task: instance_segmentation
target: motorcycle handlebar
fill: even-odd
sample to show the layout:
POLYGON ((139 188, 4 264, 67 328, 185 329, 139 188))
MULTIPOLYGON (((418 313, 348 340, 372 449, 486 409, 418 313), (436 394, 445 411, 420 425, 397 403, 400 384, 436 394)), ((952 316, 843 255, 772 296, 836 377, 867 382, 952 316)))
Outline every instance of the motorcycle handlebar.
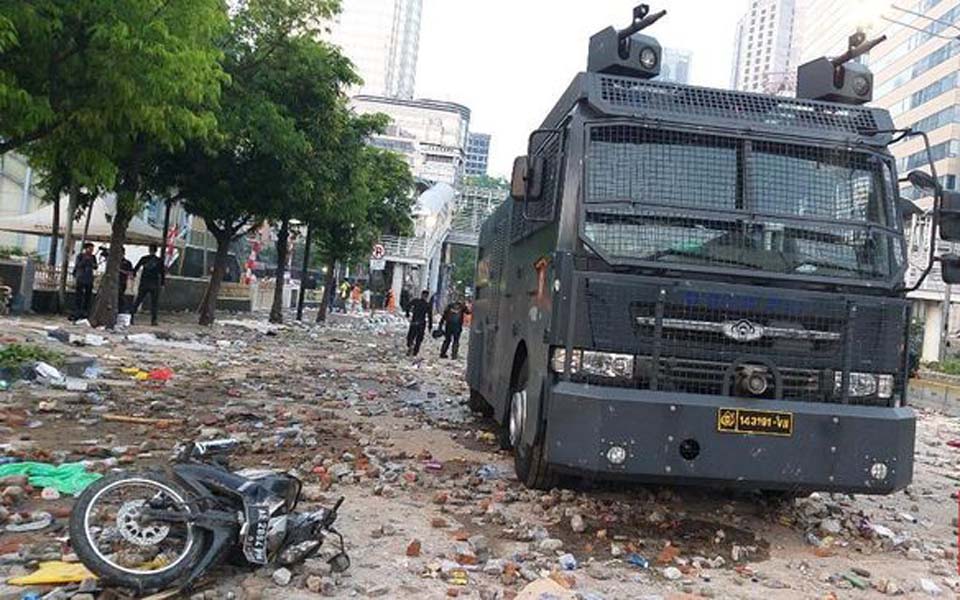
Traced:
POLYGON ((343 503, 346 497, 341 496, 327 514, 324 520, 323 524, 323 528, 332 531, 332 526, 336 520, 338 511, 340 507, 343 503))

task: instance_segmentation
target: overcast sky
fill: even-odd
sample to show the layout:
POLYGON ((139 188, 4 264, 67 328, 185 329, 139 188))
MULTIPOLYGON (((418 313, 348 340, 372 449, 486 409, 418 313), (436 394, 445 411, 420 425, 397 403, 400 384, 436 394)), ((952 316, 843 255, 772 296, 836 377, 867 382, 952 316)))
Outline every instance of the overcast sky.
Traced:
MULTIPOLYGON (((540 125, 576 73, 586 68, 588 37, 609 25, 622 28, 629 24, 636 1, 626 0, 424 0, 416 97, 455 101, 472 109, 471 130, 493 134, 490 175, 507 175, 515 155, 524 154, 528 133, 540 125)), ((645 32, 656 36, 662 45, 692 51, 692 83, 715 87, 729 87, 736 23, 747 8, 748 0, 663 0, 652 3, 652 10, 667 9, 668 15, 645 32)))

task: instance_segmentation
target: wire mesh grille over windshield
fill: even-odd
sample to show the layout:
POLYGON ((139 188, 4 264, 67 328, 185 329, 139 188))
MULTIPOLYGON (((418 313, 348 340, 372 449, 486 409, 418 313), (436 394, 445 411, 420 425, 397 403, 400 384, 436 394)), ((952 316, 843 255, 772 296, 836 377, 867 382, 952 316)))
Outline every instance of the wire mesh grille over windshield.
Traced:
POLYGON ((629 125, 604 125, 590 128, 586 167, 584 234, 593 247, 610 258, 693 265, 716 264, 734 268, 790 274, 881 279, 889 278, 903 260, 894 224, 893 192, 889 167, 871 155, 840 148, 824 148, 655 129, 629 125))
POLYGON ((742 122, 753 122, 800 129, 817 129, 858 133, 879 129, 871 110, 789 98, 713 89, 698 88, 675 84, 605 76, 600 76, 600 99, 614 108, 704 117, 742 122))

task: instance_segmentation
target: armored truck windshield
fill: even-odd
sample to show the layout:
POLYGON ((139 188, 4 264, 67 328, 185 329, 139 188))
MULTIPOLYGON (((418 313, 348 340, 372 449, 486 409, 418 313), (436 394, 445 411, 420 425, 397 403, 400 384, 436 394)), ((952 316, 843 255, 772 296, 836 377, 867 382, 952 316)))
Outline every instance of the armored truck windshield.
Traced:
POLYGON ((797 276, 890 281, 901 275, 904 262, 903 240, 896 211, 893 171, 888 157, 849 147, 802 145, 621 124, 596 124, 588 129, 581 234, 588 247, 610 263, 715 270, 719 268, 780 276, 797 276))

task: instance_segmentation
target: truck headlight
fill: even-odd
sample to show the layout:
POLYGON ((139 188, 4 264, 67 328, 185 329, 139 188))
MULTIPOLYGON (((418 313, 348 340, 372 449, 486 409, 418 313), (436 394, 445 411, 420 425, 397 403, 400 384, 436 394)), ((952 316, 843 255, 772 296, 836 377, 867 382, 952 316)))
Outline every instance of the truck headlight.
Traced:
MULTIPOLYGON (((601 352, 575 349, 571 352, 571 373, 588 376, 611 378, 632 378, 634 371, 634 355, 601 352)), ((550 363, 552 372, 563 373, 566 356, 566 350, 562 348, 554 348, 550 363)))
MULTIPOLYGON (((859 397, 876 396, 883 399, 892 398, 894 386, 894 376, 890 374, 875 374, 851 372, 849 375, 848 392, 849 397, 859 397)), ((838 396, 842 395, 842 384, 843 376, 842 372, 835 372, 834 394, 838 396)))

